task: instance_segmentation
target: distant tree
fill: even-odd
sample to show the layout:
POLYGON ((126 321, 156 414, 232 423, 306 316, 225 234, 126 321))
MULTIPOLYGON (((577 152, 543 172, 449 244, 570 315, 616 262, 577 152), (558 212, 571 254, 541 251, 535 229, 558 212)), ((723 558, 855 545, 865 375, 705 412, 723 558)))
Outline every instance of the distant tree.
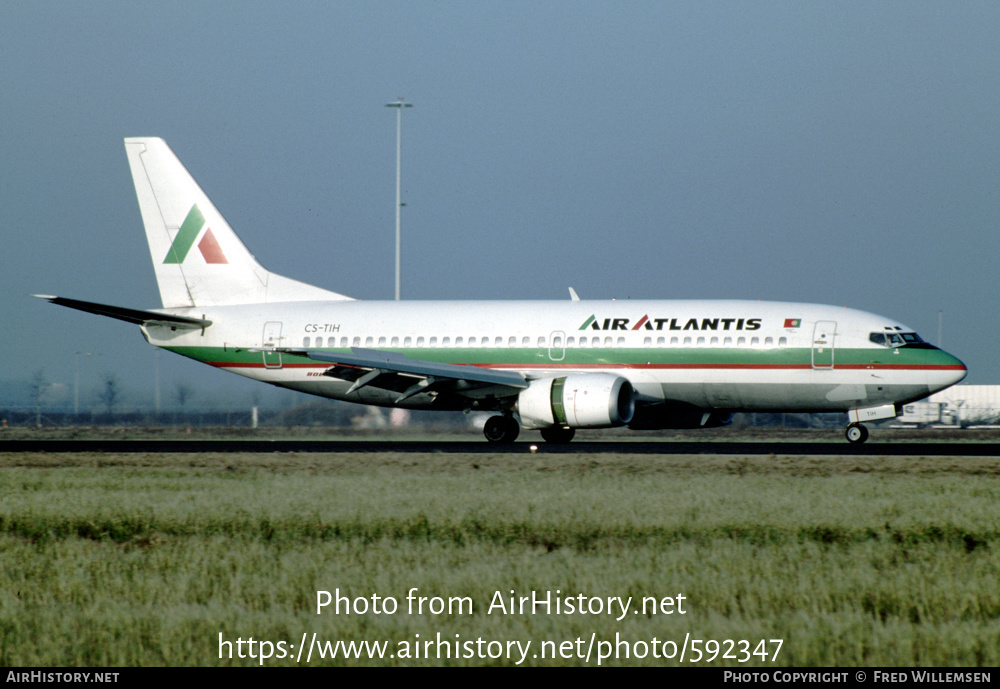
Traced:
POLYGON ((101 401, 107 409, 109 415, 112 414, 115 406, 120 400, 121 392, 116 376, 112 373, 106 373, 104 376, 104 385, 99 397, 101 401))
POLYGON ((187 403, 195 394, 195 388, 184 382, 177 382, 175 385, 175 390, 174 394, 180 408, 178 419, 180 420, 185 418, 185 407, 187 403))
POLYGON ((175 386, 175 396, 182 411, 183 411, 187 402, 195 395, 196 391, 192 386, 184 382, 178 382, 175 386))
POLYGON ((41 427, 41 414, 42 402, 48 387, 43 369, 39 369, 34 374, 29 384, 32 399, 36 409, 36 425, 41 427))

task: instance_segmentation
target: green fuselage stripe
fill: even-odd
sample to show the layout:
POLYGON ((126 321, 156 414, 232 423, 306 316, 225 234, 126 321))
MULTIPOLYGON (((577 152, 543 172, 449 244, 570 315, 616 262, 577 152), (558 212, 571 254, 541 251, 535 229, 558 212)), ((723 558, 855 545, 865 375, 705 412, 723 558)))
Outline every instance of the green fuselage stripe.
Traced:
MULTIPOLYGON (((384 348, 412 359, 443 363, 470 364, 491 367, 545 369, 595 368, 599 367, 616 368, 812 368, 812 350, 808 348, 585 348, 566 348, 563 360, 551 361, 548 348, 384 348)), ((903 347, 897 350, 883 348, 835 349, 833 368, 914 369, 949 369, 961 366, 950 354, 937 349, 911 349, 903 347)), ((262 353, 228 347, 168 347, 171 351, 215 366, 236 368, 263 365, 262 353)), ((307 358, 287 355, 282 356, 284 366, 330 366, 307 358)), ((324 352, 334 353, 339 352, 349 353, 348 349, 322 348, 324 352)))

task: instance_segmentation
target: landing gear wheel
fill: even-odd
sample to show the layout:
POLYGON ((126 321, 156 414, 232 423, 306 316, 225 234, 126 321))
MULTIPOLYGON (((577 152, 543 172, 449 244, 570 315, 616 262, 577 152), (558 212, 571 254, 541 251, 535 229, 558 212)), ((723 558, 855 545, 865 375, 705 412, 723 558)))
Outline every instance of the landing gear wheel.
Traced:
POLYGON ((506 444, 513 443, 517 437, 520 429, 518 423, 511 416, 495 416, 488 419, 484 427, 484 434, 486 438, 490 443, 501 444, 506 444))
POLYGON ((575 429, 571 428, 566 428, 555 426, 541 429, 541 435, 544 440, 549 443, 567 443, 571 441, 575 434, 575 429))
POLYGON ((846 439, 853 444, 863 444, 868 438, 869 434, 866 427, 857 423, 853 423, 848 425, 845 432, 846 439))

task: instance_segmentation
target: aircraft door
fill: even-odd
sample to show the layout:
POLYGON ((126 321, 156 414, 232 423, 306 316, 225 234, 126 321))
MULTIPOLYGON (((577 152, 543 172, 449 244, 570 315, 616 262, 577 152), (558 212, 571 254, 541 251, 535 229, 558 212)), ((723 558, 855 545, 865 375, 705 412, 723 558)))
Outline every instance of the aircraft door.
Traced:
MULTIPOLYGON (((273 348, 281 346, 281 338, 282 322, 265 322, 262 338, 262 348, 273 348)), ((263 351, 263 361, 266 369, 278 369, 282 368, 282 362, 281 353, 275 352, 263 351)))
POLYGON ((834 369, 834 348, 837 322, 829 321, 819 321, 815 324, 812 343, 812 369, 834 369))

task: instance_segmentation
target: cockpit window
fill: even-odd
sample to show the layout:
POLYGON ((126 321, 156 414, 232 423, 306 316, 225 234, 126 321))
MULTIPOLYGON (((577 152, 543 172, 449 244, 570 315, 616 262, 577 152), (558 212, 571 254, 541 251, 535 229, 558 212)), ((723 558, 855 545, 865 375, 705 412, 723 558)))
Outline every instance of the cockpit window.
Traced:
POLYGON ((874 332, 870 333, 869 340, 874 343, 888 347, 897 347, 904 346, 908 344, 915 344, 924 342, 918 334, 910 332, 874 332))

